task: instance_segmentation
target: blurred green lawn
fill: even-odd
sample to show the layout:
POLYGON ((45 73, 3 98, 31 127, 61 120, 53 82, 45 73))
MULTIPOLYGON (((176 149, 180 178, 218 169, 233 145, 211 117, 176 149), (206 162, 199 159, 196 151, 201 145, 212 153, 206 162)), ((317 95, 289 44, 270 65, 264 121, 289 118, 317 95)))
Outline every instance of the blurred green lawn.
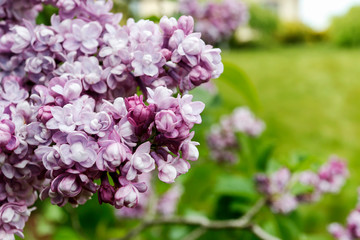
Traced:
POLYGON ((359 109, 360 97, 360 50, 331 48, 323 46, 312 46, 308 47, 300 46, 299 47, 283 48, 268 50, 236 50, 222 52, 223 58, 236 64, 245 71, 256 86, 262 106, 260 114, 268 125, 267 134, 277 139, 279 145, 277 151, 278 156, 293 151, 300 151, 320 155, 325 157, 333 152, 350 159, 352 166, 359 166, 356 160, 360 150, 358 141, 360 133, 360 113, 359 109))
MULTIPOLYGON (((334 220, 344 222, 349 210, 355 207, 357 195, 356 188, 360 183, 360 175, 356 172, 360 165, 359 157, 360 153, 360 113, 359 109, 360 97, 360 49, 341 49, 329 46, 315 45, 313 46, 297 46, 271 49, 239 50, 224 51, 222 55, 224 60, 230 61, 243 69, 255 85, 261 102, 261 108, 258 115, 264 119, 267 124, 266 135, 274 139, 277 145, 275 156, 285 163, 292 153, 301 153, 319 156, 325 161, 330 154, 335 154, 348 159, 351 175, 347 185, 339 196, 330 195, 312 207, 306 206, 304 216, 304 231, 325 232, 326 224, 334 220)), ((322 233, 320 238, 315 239, 331 239, 322 233)))

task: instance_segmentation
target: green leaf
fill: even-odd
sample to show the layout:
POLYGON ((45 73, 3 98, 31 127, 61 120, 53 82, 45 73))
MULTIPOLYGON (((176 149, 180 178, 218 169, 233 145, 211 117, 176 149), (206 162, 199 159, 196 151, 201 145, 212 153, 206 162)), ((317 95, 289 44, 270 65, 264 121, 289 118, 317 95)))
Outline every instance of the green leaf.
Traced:
POLYGON ((172 226, 169 230, 169 231, 168 235, 169 239, 184 239, 189 232, 189 227, 187 226, 172 226))
POLYGON ((316 164, 318 161, 316 157, 309 155, 299 154, 295 154, 293 155, 292 155, 288 162, 289 168, 295 171, 308 170, 319 164, 316 164))
POLYGON ((261 171, 263 172, 267 169, 268 163, 274 151, 275 147, 275 145, 273 144, 267 144, 261 149, 256 161, 256 168, 261 171))
POLYGON ((217 183, 215 187, 215 193, 223 195, 235 196, 239 196, 251 198, 253 198, 257 195, 252 179, 250 179, 239 176, 224 175, 219 177, 217 183))
POLYGON ((304 185, 298 182, 294 184, 291 188, 291 193, 295 195, 304 194, 312 192, 314 189, 314 187, 308 185, 304 185))
POLYGON ((56 233, 54 237, 54 240, 65 240, 63 239, 70 240, 82 240, 83 238, 77 233, 72 229, 67 227, 61 227, 56 233))
POLYGON ((50 202, 47 202, 44 208, 44 218, 48 221, 53 222, 60 223, 65 221, 67 217, 62 208, 59 207, 51 204, 50 202))
POLYGON ((54 226, 48 221, 43 217, 41 216, 40 215, 37 219, 36 229, 36 233, 40 236, 43 236, 52 234, 54 231, 54 226))
POLYGON ((270 159, 270 162, 269 160, 268 165, 265 172, 267 174, 271 174, 283 167, 284 167, 284 165, 280 163, 275 159, 270 159))
POLYGON ((51 25, 50 24, 50 20, 52 15, 58 13, 58 9, 50 5, 44 5, 43 7, 43 11, 39 13, 39 14, 36 19, 36 23, 39 24, 51 25))
POLYGON ((155 15, 153 15, 148 17, 145 19, 152 21, 156 23, 159 23, 160 21, 160 17, 155 15))
POLYGON ((257 92, 255 87, 246 74, 243 70, 236 65, 230 62, 223 61, 224 65, 224 71, 218 80, 214 80, 219 89, 221 95, 225 102, 235 107, 244 104, 244 102, 252 108, 252 109, 257 110, 259 107, 259 100, 257 92))
POLYGON ((191 93, 194 97, 193 96, 193 101, 201 101, 206 105, 207 105, 213 102, 215 97, 214 95, 209 93, 206 89, 202 88, 195 88, 195 89, 191 91, 191 93))
POLYGON ((295 216, 297 215, 293 213, 292 215, 282 216, 283 215, 278 215, 276 216, 276 220, 278 224, 278 229, 282 237, 281 238, 281 239, 292 240, 298 240, 301 233, 299 227, 299 219, 295 216))
POLYGON ((253 200, 249 200, 247 197, 235 196, 221 195, 218 199, 215 206, 216 206, 214 213, 215 220, 216 219, 234 219, 238 218, 243 215, 250 209, 253 204, 253 200))

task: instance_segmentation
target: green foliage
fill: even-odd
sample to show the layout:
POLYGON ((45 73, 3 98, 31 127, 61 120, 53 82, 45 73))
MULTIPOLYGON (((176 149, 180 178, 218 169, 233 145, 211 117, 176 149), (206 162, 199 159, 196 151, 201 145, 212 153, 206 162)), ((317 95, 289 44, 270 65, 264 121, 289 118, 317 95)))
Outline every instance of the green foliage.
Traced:
POLYGON ((43 11, 40 13, 36 19, 36 24, 39 24, 50 25, 51 16, 58 13, 58 9, 50 5, 44 5, 43 7, 43 11))
POLYGON ((350 47, 356 47, 360 46, 360 7, 353 7, 348 13, 343 16, 334 18, 330 30, 330 38, 332 42, 339 46, 350 47))
POLYGON ((258 4, 251 4, 249 7, 249 16, 250 14, 249 24, 248 24, 251 30, 253 40, 241 44, 240 46, 245 48, 256 47, 263 47, 267 48, 272 47, 277 45, 276 38, 276 33, 280 25, 280 21, 277 15, 272 11, 258 4))
POLYGON ((327 31, 321 32, 315 31, 309 27, 300 22, 281 22, 276 14, 272 11, 256 4, 252 4, 249 8, 250 15, 249 26, 251 29, 255 30, 254 36, 254 40, 249 43, 249 46, 264 46, 262 47, 277 46, 279 43, 284 44, 291 44, 323 41, 327 39, 327 31))
POLYGON ((277 30, 279 26, 279 20, 276 14, 269 10, 256 4, 252 4, 249 8, 249 12, 250 16, 249 25, 252 28, 256 30, 260 33, 264 35, 273 35, 277 30))
POLYGON ((216 84, 219 89, 219 93, 223 100, 225 105, 230 105, 234 107, 245 104, 251 107, 256 110, 259 108, 259 99, 255 87, 246 74, 240 67, 228 61, 223 61, 224 65, 224 71, 219 79, 215 80, 216 84))
POLYGON ((215 186, 214 192, 217 194, 224 195, 236 196, 243 197, 251 199, 254 199, 256 195, 256 191, 255 189, 253 180, 245 177, 230 175, 221 175, 223 176, 219 176, 215 186))
POLYGON ((147 19, 156 23, 159 23, 161 18, 159 16, 153 15, 146 18, 147 19))
POLYGON ((264 171, 267 169, 269 160, 271 159, 272 154, 273 154, 275 149, 275 145, 271 143, 265 143, 264 145, 260 147, 258 157, 257 155, 256 162, 256 169, 258 169, 260 171, 264 171))
POLYGON ((113 13, 121 13, 123 16, 120 23, 122 24, 126 24, 126 20, 129 18, 134 18, 138 21, 137 16, 138 18, 137 9, 133 7, 136 6, 137 2, 137 0, 117 0, 113 1, 114 4, 112 10, 113 13))
POLYGON ((277 37, 280 42, 285 44, 289 44, 304 43, 308 41, 311 41, 313 35, 317 35, 316 34, 312 29, 300 22, 285 22, 287 23, 282 23, 282 24, 277 33, 277 37))
POLYGON ((84 240, 74 229, 65 227, 61 227, 63 228, 59 228, 57 232, 55 233, 54 240, 61 240, 65 239, 70 240, 84 240))
POLYGON ((281 236, 280 239, 293 240, 299 240, 299 236, 301 235, 300 227, 299 224, 300 220, 296 214, 297 213, 291 213, 291 214, 283 216, 284 215, 276 215, 275 218, 278 225, 278 230, 280 234, 279 235, 281 236))

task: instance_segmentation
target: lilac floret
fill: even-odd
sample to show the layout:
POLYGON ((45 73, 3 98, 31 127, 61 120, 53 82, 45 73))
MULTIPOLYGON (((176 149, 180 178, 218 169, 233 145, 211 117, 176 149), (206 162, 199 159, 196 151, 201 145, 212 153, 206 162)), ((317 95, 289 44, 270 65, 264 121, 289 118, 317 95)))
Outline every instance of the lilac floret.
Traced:
POLYGON ((98 144, 82 132, 70 132, 67 137, 67 143, 69 144, 64 144, 60 146, 60 155, 63 163, 69 167, 74 166, 82 168, 91 168, 95 164, 97 155, 96 151, 98 148, 98 144))
POLYGON ((126 178, 129 180, 133 180, 137 176, 138 172, 143 173, 147 173, 155 169, 155 163, 154 159, 150 156, 150 150, 151 144, 150 142, 146 142, 142 144, 141 144, 132 155, 128 156, 129 161, 123 168, 126 173, 127 171, 126 178))
POLYGON ((28 207, 24 204, 20 203, 6 203, 0 207, 0 238, 6 240, 14 240, 14 234, 24 238, 22 231, 25 225, 25 223, 28 219, 32 210, 27 208, 28 207))
POLYGON ((97 40, 102 32, 102 26, 97 22, 91 22, 87 23, 79 19, 75 19, 77 20, 73 20, 72 28, 70 33, 65 34, 65 40, 62 46, 68 51, 75 51, 79 49, 81 51, 85 54, 94 54, 97 50, 99 44, 98 40, 97 40))

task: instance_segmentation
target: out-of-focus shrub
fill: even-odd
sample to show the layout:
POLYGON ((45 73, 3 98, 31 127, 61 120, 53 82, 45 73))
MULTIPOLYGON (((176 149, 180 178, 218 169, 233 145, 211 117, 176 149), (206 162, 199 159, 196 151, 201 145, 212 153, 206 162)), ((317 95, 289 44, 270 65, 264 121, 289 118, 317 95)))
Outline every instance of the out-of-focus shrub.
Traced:
POLYGON ((327 30, 323 31, 311 31, 309 36, 308 36, 307 40, 311 42, 316 42, 325 41, 329 40, 329 31, 327 30))
POLYGON ((278 28, 279 24, 279 20, 276 14, 269 10, 258 5, 254 4, 249 7, 250 18, 249 22, 249 26, 253 29, 264 35, 273 35, 276 31, 278 28))
POLYGON ((234 43, 235 42, 242 47, 267 47, 272 46, 276 43, 275 34, 278 28, 280 22, 278 16, 272 11, 261 6, 257 4, 253 4, 249 6, 249 13, 250 17, 249 22, 247 27, 238 29, 235 35, 234 43))
POLYGON ((321 39, 322 38, 320 34, 311 29, 311 28, 300 22, 285 22, 287 23, 282 23, 277 33, 277 37, 280 42, 286 44, 292 44, 309 42, 313 40, 315 40, 319 38, 321 39))
POLYGON ((351 8, 348 13, 343 16, 334 18, 332 24, 330 28, 330 37, 331 41, 335 43, 336 45, 349 47, 360 46, 360 6, 351 8))

